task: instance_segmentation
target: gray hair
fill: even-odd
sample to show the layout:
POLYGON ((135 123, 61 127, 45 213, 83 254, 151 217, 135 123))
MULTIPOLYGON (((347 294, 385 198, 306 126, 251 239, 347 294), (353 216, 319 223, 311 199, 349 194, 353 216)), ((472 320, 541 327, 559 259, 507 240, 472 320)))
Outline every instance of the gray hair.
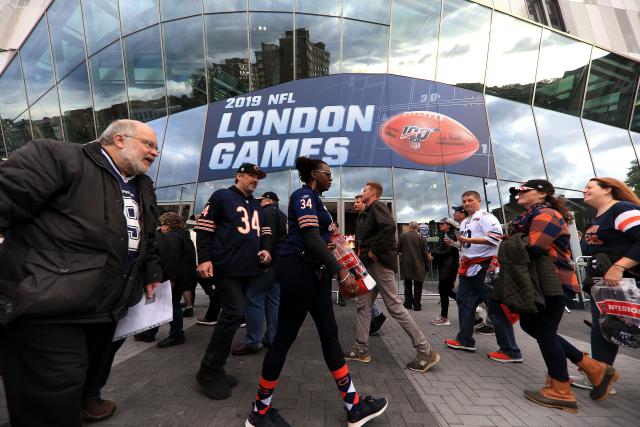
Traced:
POLYGON ((408 226, 410 230, 418 230, 419 227, 417 222, 415 221, 411 221, 408 226))
POLYGON ((98 140, 101 145, 109 145, 114 143, 113 138, 116 134, 125 135, 134 135, 136 128, 141 122, 134 120, 125 119, 121 119, 113 122, 103 131, 98 140))

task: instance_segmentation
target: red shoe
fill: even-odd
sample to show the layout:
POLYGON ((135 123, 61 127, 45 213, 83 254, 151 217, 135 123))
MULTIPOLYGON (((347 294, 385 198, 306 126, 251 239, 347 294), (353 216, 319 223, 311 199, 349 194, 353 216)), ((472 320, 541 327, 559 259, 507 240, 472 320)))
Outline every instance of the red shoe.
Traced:
POLYGON ((499 351, 494 351, 496 352, 491 352, 487 354, 487 357, 495 361, 503 363, 522 363, 524 358, 520 357, 516 358, 508 355, 499 351))
POLYGON ((462 350, 466 351, 473 352, 477 349, 474 347, 465 346, 458 341, 454 339, 447 339, 446 338, 445 343, 448 347, 458 350, 462 350))

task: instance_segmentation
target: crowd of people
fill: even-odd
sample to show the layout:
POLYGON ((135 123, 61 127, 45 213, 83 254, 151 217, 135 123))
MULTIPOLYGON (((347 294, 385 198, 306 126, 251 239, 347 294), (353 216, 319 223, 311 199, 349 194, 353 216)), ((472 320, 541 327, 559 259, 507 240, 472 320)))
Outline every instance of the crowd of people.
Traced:
MULTIPOLYGON (((599 328, 599 313, 592 303, 591 355, 580 351, 557 333, 567 299, 581 291, 572 261, 569 226, 573 218, 551 182, 536 178, 509 189, 523 212, 509 223, 505 233, 498 217, 483 210, 480 193, 465 190, 452 216, 437 221, 438 241, 429 244, 415 221, 396 240, 397 224, 382 197, 385 189, 379 182, 367 181, 354 203, 358 212, 354 250, 377 285, 356 299, 355 341, 344 351, 340 342, 332 299, 333 280, 346 289, 357 289, 356 278, 333 254, 336 225, 321 196, 333 185, 330 165, 319 159, 300 157, 295 162, 302 186, 290 195, 287 214, 279 210, 279 196, 270 190, 254 198, 259 181, 267 176, 256 164, 244 163, 236 171, 234 185, 213 192, 195 223, 195 248, 182 218, 176 213, 159 214, 152 182, 145 174, 159 154, 155 132, 141 121, 119 120, 111 124, 96 141, 81 145, 42 140, 28 143, 0 166, 0 230, 5 236, 0 252, 0 364, 12 426, 45 425, 80 426, 83 420, 98 421, 112 417, 117 403, 101 398, 100 389, 107 383, 114 356, 125 340, 112 341, 117 323, 144 296, 150 299, 161 282, 170 281, 173 315, 168 336, 156 344, 160 349, 185 343, 183 316, 193 315, 194 288, 198 281, 209 297, 209 310, 196 322, 214 327, 195 378, 203 393, 211 399, 228 399, 239 380, 224 369, 230 353, 240 357, 267 349, 245 426, 289 426, 272 402, 288 353, 309 313, 316 327, 325 362, 342 398, 350 427, 361 426, 383 413, 390 403, 383 397, 361 396, 346 361, 371 363, 369 337, 378 333, 387 318, 377 305, 377 298, 410 339, 416 355, 406 363, 406 369, 425 373, 438 364, 442 356, 410 312, 422 309, 422 286, 429 268, 437 268, 440 313, 429 326, 450 326, 449 299, 457 302, 458 333, 445 341, 441 348, 475 353, 476 312, 482 302, 487 312, 486 327, 495 335, 497 349, 486 356, 497 363, 522 363, 524 358, 514 333, 514 320, 519 316, 521 328, 537 342, 548 371, 544 387, 523 393, 526 398, 540 405, 575 412, 579 407, 570 386, 589 388, 591 400, 606 399, 621 374, 613 367, 618 347, 605 339, 599 328), (242 342, 232 346, 237 329, 247 323, 242 342), (581 376, 569 377, 567 359, 578 366, 581 376), (397 270, 404 283, 404 299, 398 293, 397 270)), ((596 210, 594 222, 585 232, 586 247, 594 260, 582 288, 589 293, 593 277, 602 277, 607 286, 616 286, 622 278, 633 278, 640 259, 640 200, 629 187, 614 178, 592 178, 584 188, 584 201, 596 210)), ((136 335, 137 340, 154 341, 157 327, 136 335)))

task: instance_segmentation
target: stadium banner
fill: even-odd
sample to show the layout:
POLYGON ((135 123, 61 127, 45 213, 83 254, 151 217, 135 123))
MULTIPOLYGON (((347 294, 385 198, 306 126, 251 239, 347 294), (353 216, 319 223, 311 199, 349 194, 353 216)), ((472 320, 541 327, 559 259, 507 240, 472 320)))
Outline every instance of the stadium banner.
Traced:
POLYGON ((288 82, 209 104, 199 174, 200 182, 232 177, 236 169, 244 162, 256 163, 266 172, 293 169, 295 158, 301 155, 322 159, 332 166, 369 167, 394 167, 435 171, 443 171, 489 178, 495 178, 484 99, 481 93, 437 82, 393 75, 375 74, 339 74, 288 82))

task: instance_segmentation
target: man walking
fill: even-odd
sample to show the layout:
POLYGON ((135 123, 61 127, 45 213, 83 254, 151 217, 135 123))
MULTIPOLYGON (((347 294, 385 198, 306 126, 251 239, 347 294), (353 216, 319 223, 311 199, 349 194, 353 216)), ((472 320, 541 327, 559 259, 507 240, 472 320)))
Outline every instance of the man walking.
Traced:
POLYGON ((400 325, 411 339, 414 347, 417 351, 416 358, 407 364, 407 368, 417 371, 424 372, 439 362, 440 358, 439 354, 433 350, 422 332, 402 304, 398 296, 395 275, 397 268, 397 258, 395 231, 396 226, 393 218, 386 205, 378 200, 384 191, 381 184, 377 182, 368 182, 364 188, 362 194, 365 207, 359 230, 360 256, 366 268, 376 282, 376 287, 367 294, 357 298, 357 318, 355 343, 345 354, 345 359, 366 362, 371 360, 368 347, 370 321, 372 304, 378 294, 382 295, 383 301, 389 313, 400 325))
POLYGON ((236 173, 235 184, 228 188, 215 191, 209 199, 196 225, 198 265, 197 270, 200 277, 207 278, 216 277, 215 286, 220 298, 222 308, 196 378, 206 395, 212 399, 225 399, 231 396, 231 387, 237 386, 237 380, 223 371, 229 353, 234 335, 241 323, 244 315, 244 296, 247 289, 252 286, 259 286, 265 268, 271 261, 270 252, 265 249, 268 242, 265 236, 271 236, 271 231, 264 226, 264 217, 261 205, 252 195, 257 186, 258 181, 267 175, 255 165, 250 163, 243 163, 236 173))
POLYGON ((156 135, 149 126, 133 120, 120 120, 110 124, 97 141, 82 145, 48 140, 32 141, 13 153, 0 167, 0 229, 6 236, 0 255, 0 332, 1 366, 11 424, 15 426, 55 425, 60 426, 82 426, 81 414, 95 420, 109 418, 117 408, 114 402, 91 398, 88 394, 93 384, 99 383, 110 349, 117 321, 126 315, 127 309, 141 300, 144 288, 149 298, 162 278, 155 232, 158 212, 152 182, 145 174, 158 155, 156 135))
POLYGON ((269 245, 272 256, 272 263, 262 274, 258 285, 248 287, 245 298, 246 310, 245 308, 247 329, 243 342, 231 349, 232 354, 239 356, 256 353, 263 345, 269 347, 273 341, 277 329, 278 311, 280 296, 280 288, 272 267, 275 262, 280 245, 287 236, 287 217, 278 207, 279 198, 276 193, 269 191, 264 193, 260 199, 260 203, 263 208, 265 223, 265 229, 270 232, 271 241, 269 245), (263 336, 265 313, 267 318, 267 333, 263 336))
POLYGON ((421 300, 423 284, 426 277, 427 270, 428 254, 426 239, 418 233, 418 222, 412 221, 408 225, 409 230, 401 235, 399 240, 398 251, 400 255, 401 269, 402 278, 404 279, 404 297, 405 295, 404 307, 408 309, 421 310, 421 300))
POLYGON ((490 213, 481 211, 481 199, 479 193, 475 191, 466 191, 462 196, 462 205, 468 216, 462 223, 458 241, 461 245, 461 254, 459 274, 459 285, 457 295, 460 329, 456 339, 445 339, 446 346, 458 350, 475 351, 475 341, 473 337, 474 314, 480 300, 486 303, 490 317, 494 327, 499 350, 488 354, 489 358, 501 362, 522 362, 522 354, 516 343, 512 325, 507 319, 499 304, 490 298, 490 289, 484 282, 486 271, 493 256, 497 255, 497 248, 502 236, 502 230, 498 219, 490 213))

